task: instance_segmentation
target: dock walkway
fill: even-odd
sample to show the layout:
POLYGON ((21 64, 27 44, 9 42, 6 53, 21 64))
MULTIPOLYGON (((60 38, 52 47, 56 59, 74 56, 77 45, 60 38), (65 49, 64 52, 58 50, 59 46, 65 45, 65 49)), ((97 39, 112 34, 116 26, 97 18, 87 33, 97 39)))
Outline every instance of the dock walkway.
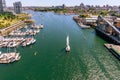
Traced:
POLYGON ((111 52, 112 52, 113 56, 114 54, 120 61, 120 46, 119 45, 109 44, 104 44, 105 47, 111 52))

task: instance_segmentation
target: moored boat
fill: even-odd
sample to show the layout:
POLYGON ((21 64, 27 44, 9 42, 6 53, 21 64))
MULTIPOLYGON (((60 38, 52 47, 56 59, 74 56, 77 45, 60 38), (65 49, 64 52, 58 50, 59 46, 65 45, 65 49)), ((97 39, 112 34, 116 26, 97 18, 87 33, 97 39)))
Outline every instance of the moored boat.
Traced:
POLYGON ((26 39, 22 44, 22 46, 27 46, 35 43, 36 41, 36 39, 32 38, 26 38, 26 39))
POLYGON ((5 63, 10 63, 20 60, 21 56, 20 57, 19 53, 14 52, 6 53, 1 53, 0 51, 0 63, 7 64, 5 63))
POLYGON ((40 29, 43 29, 44 28, 43 24, 40 24, 40 29))

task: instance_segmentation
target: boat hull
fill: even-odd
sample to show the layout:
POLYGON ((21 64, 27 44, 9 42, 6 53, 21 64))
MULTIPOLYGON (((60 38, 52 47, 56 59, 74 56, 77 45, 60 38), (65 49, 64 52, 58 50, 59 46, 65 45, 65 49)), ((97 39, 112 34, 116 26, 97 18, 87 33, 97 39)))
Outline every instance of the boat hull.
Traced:
POLYGON ((67 46, 66 48, 66 52, 70 52, 70 46, 67 46))

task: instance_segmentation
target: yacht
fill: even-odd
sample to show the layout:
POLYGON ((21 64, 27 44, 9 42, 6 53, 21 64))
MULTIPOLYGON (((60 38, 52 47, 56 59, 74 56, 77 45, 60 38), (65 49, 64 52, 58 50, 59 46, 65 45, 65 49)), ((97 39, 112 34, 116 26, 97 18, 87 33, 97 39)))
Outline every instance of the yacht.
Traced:
POLYGON ((11 41, 13 42, 9 42, 7 46, 8 47, 12 47, 10 48, 16 47, 21 43, 19 42, 11 41))
POLYGON ((28 43, 24 42, 22 44, 23 47, 27 46, 27 44, 28 43))
POLYGON ((36 39, 32 38, 31 44, 32 42, 32 44, 36 42, 36 39))
POLYGON ((5 64, 7 63, 11 63, 19 60, 21 57, 19 54, 20 53, 12 52, 8 53, 4 53, 0 52, 0 63, 5 64))
POLYGON ((22 44, 22 46, 27 46, 35 43, 36 41, 36 39, 32 38, 27 38, 22 44))
POLYGON ((69 36, 67 36, 66 41, 66 52, 69 52, 70 50, 69 40, 69 36))
POLYGON ((40 29, 43 29, 44 28, 43 24, 40 24, 40 29))

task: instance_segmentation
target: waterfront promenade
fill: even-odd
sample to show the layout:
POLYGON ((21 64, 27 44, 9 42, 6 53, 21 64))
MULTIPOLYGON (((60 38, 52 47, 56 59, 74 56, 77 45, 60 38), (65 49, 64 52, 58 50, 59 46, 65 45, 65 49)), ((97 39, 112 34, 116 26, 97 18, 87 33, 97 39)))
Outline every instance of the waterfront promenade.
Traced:
POLYGON ((10 26, 3 29, 0 29, 0 36, 7 36, 8 34, 9 33, 14 30, 22 27, 25 25, 24 21, 18 21, 17 23, 13 24, 10 26))

